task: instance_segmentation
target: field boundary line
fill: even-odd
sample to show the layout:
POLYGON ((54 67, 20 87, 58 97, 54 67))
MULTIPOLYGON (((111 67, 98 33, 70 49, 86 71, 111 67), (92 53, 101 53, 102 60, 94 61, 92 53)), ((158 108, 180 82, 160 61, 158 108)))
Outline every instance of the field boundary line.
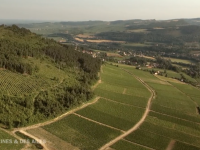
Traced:
POLYGON ((188 97, 196 106, 197 108, 199 106, 196 101, 195 101, 188 95, 178 88, 169 82, 168 83, 170 84, 184 95, 188 97))
MULTIPOLYGON (((116 94, 121 94, 129 96, 134 96, 142 98, 147 98, 147 97, 139 95, 140 94, 136 95, 135 93, 135 95, 124 93, 124 94, 121 92, 117 92, 112 90, 104 89, 101 87, 99 89, 108 91, 109 92, 118 93, 116 94)), ((112 86, 116 86, 118 85, 114 85, 112 86)), ((111 85, 110 83, 109 85, 111 85)), ((106 84, 107 84, 107 83, 106 82, 106 84)))
MULTIPOLYGON (((159 133, 156 133, 149 130, 148 129, 139 129, 144 131, 146 131, 150 133, 152 133, 169 139, 171 139, 171 137, 168 137, 168 136, 164 136, 165 135, 159 134, 159 133)), ((177 139, 173 139, 179 142, 187 144, 187 145, 193 146, 198 148, 200 148, 199 145, 197 146, 197 145, 194 145, 177 139)), ((175 130, 175 131, 181 132, 181 131, 175 130)), ((194 136, 189 134, 186 135, 194 136)), ((170 128, 167 128, 167 129, 170 129, 170 128)), ((174 130, 174 129, 171 129, 171 130, 174 130)), ((184 132, 182 132, 183 134, 184 132)), ((166 128, 166 127, 163 127, 166 128)), ((157 125, 158 126, 158 125, 157 125)), ((162 127, 162 126, 161 127, 162 127)), ((185 133, 186 134, 186 133, 185 133)), ((197 136, 196 136, 197 137, 197 136)))
POLYGON ((166 114, 161 113, 153 110, 149 110, 152 112, 166 116, 174 118, 188 122, 198 124, 196 125, 200 125, 200 123, 191 121, 186 119, 184 119, 177 117, 166 114))
POLYGON ((101 97, 101 98, 107 101, 114 102, 112 103, 117 103, 123 105, 130 106, 138 108, 145 109, 145 107, 142 107, 133 105, 120 102, 118 102, 114 100, 107 98, 99 96, 101 97))
POLYGON ((152 100, 155 98, 155 93, 153 89, 141 79, 128 71, 124 69, 121 69, 128 73, 132 76, 134 77, 146 87, 151 93, 151 95, 147 103, 145 112, 144 113, 141 119, 130 129, 121 135, 117 137, 101 147, 100 150, 105 150, 106 148, 111 146, 112 145, 125 137, 139 128, 140 126, 145 120, 150 110, 152 100))
POLYGON ((151 148, 147 146, 136 143, 125 139, 122 139, 122 140, 132 144, 140 146, 151 150, 157 150, 152 148, 151 148))
MULTIPOLYGON (((158 124, 147 121, 144 122, 146 122, 154 125, 160 127, 171 130, 173 130, 177 132, 183 133, 190 136, 197 138, 200 138, 200 136, 194 135, 195 134, 190 134, 186 132, 175 129, 173 128, 175 127, 172 128, 159 125, 158 124)), ((139 129, 141 130, 145 130, 149 132, 157 134, 157 133, 150 131, 146 129, 139 129)), ((166 136, 165 136, 163 137, 168 137, 166 136)), ((161 136, 163 136, 162 134, 161 136)), ((175 125, 175 124, 174 123, 174 125, 175 125)), ((159 133, 159 135, 160 135, 160 134, 159 133)))
MULTIPOLYGON (((195 101, 191 97, 175 86, 173 84, 172 85, 170 81, 167 81, 159 78, 159 77, 154 75, 155 77, 158 78, 159 80, 164 81, 170 84, 170 85, 173 86, 174 88, 177 89, 178 91, 181 92, 183 95, 186 95, 197 107, 199 106, 196 101, 195 101)), ((186 84, 186 83, 182 83, 182 84, 186 84)), ((188 84, 189 86, 190 84, 188 84)), ((181 83, 180 83, 181 84, 181 83)))
POLYGON ((112 129, 117 130, 124 133, 126 131, 113 127, 108 125, 94 120, 83 116, 79 114, 76 113, 72 113, 72 114, 77 116, 83 119, 88 120, 88 121, 93 122, 102 126, 104 126, 112 129))

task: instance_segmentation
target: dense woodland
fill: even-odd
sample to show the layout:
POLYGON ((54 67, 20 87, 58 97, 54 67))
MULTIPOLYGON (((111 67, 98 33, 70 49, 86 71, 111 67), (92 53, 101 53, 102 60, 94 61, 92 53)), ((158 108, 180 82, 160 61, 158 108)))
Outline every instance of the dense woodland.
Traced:
POLYGON ((57 88, 39 91, 38 96, 28 92, 26 95, 19 95, 15 96, 7 95, 6 93, 0 92, 0 123, 5 125, 11 128, 14 127, 22 126, 38 122, 42 120, 54 117, 70 108, 90 99, 93 95, 91 88, 91 86, 98 78, 98 73, 100 69, 101 63, 100 59, 93 59, 90 55, 86 54, 76 51, 74 46, 64 46, 50 39, 47 39, 35 34, 24 28, 20 28, 15 25, 9 26, 2 25, 0 28, 0 68, 6 69, 16 73, 25 74, 30 76, 39 70, 39 67, 22 60, 31 57, 45 61, 44 57, 47 58, 53 62, 54 65, 60 69, 65 70, 72 68, 71 70, 77 70, 73 72, 74 76, 69 82, 66 78, 57 88), (73 80, 73 84, 71 84, 71 80, 73 80))

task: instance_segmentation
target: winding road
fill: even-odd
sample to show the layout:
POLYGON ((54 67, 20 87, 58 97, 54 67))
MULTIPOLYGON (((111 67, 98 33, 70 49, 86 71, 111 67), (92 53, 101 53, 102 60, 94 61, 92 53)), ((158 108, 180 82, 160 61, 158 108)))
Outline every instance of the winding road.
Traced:
POLYGON ((136 124, 130 129, 121 135, 117 137, 100 148, 99 150, 105 150, 112 145, 119 141, 125 137, 139 128, 145 120, 150 110, 152 100, 155 98, 155 93, 153 89, 141 79, 128 71, 124 69, 123 70, 127 72, 133 76, 147 88, 151 93, 151 95, 149 99, 147 104, 146 109, 142 117, 137 124, 136 124))

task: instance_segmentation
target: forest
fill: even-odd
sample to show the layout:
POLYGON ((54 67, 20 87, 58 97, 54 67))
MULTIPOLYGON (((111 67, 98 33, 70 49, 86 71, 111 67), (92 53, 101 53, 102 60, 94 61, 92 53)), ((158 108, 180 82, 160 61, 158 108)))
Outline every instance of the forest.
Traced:
MULTIPOLYGON (((49 88, 37 91, 37 94, 31 93, 12 95, 0 91, 0 123, 10 128, 15 127, 23 126, 34 123, 54 117, 77 105, 89 100, 94 96, 90 86, 98 80, 98 74, 101 64, 101 60, 93 58, 92 56, 76 51, 74 46, 62 45, 54 40, 45 38, 39 35, 37 35, 24 28, 20 28, 15 25, 10 26, 2 25, 0 27, 0 70, 8 70, 14 73, 29 76, 37 77, 36 73, 40 70, 39 66, 28 62, 27 60, 31 58, 38 60, 42 63, 49 60, 53 66, 58 68, 57 71, 62 70, 67 74, 70 72, 72 74, 69 79, 63 79, 63 81, 54 88, 49 88)), ((59 79, 55 78, 51 80, 56 82, 59 79)))

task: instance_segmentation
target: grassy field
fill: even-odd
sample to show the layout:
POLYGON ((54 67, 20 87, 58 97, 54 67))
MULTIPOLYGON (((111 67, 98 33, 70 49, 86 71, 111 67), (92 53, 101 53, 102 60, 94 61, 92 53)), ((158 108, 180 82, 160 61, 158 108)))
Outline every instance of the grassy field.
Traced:
POLYGON ((83 116, 94 120, 111 126, 119 129, 126 130, 130 129, 133 125, 137 123, 142 116, 143 112, 144 114, 144 109, 138 108, 137 108, 130 106, 124 105, 110 101, 104 100, 105 99, 100 99, 97 103, 88 107, 78 111, 77 113, 83 116))
POLYGON ((171 83, 181 91, 187 95, 193 100, 200 106, 200 89, 197 88, 190 85, 185 84, 183 85, 182 85, 175 83, 171 83))
POLYGON ((7 133, 1 130, 0 131, 0 149, 3 150, 20 150, 26 145, 21 143, 20 142, 20 141, 15 138, 7 133))
POLYGON ((164 57, 166 59, 170 59, 172 61, 170 62, 174 62, 187 64, 195 63, 191 60, 181 59, 176 58, 172 58, 164 57))
POLYGON ((99 148, 104 144, 120 134, 120 132, 113 129, 108 128, 92 122, 86 120, 74 115, 69 115, 69 116, 52 124, 45 126, 44 129, 62 139, 63 140, 68 142, 75 146, 76 146, 83 150, 95 150, 99 148))
POLYGON ((139 43, 128 43, 126 44, 122 44, 122 47, 130 48, 133 47, 146 47, 151 46, 151 45, 139 43))

